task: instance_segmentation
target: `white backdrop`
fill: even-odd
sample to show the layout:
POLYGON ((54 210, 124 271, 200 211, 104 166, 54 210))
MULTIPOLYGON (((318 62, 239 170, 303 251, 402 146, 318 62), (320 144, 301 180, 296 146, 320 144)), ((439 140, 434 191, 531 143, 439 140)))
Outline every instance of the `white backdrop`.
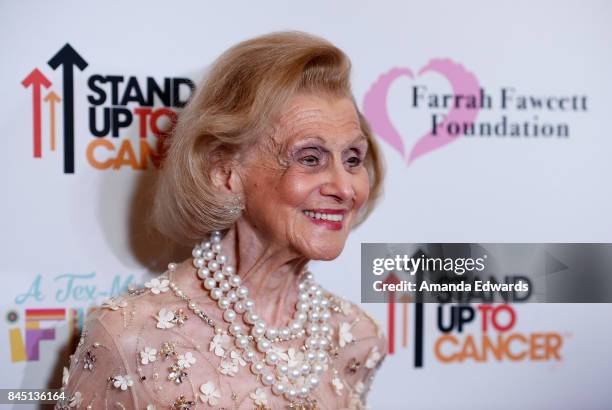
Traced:
MULTIPOLYGON (((297 29, 320 35, 339 45, 352 58, 354 92, 359 105, 372 104, 368 114, 381 141, 388 167, 384 199, 369 220, 352 234, 343 254, 336 261, 313 264, 318 280, 332 290, 359 301, 360 242, 612 242, 610 177, 612 145, 609 132, 612 61, 612 3, 604 1, 572 2, 422 2, 308 1, 289 5, 278 2, 101 2, 0 2, 0 83, 3 96, 0 100, 1 168, 3 197, 0 208, 3 297, 0 331, 0 388, 46 387, 61 374, 69 339, 82 320, 83 312, 132 280, 141 283, 173 258, 166 246, 142 234, 142 204, 147 202, 152 165, 143 171, 129 166, 140 162, 138 119, 113 136, 93 137, 89 129, 89 80, 93 75, 125 77, 121 90, 132 75, 143 86, 149 76, 162 83, 164 78, 190 78, 197 82, 207 65, 225 49, 243 39, 276 30, 297 29), (518 136, 460 136, 439 147, 431 146, 432 118, 471 118, 494 127, 506 117, 507 122, 565 128, 567 136, 538 137, 518 136), (88 65, 82 70, 73 65, 74 173, 64 173, 66 82, 66 54, 56 71, 47 63, 67 42, 88 65), (431 95, 482 89, 493 100, 490 108, 449 113, 449 108, 428 108, 424 99, 413 105, 414 87, 431 95), (523 95, 530 104, 544 97, 567 98, 566 110, 501 105, 502 88, 513 93, 512 105, 523 95), (97 169, 87 157, 88 148, 97 162, 121 156, 125 164, 118 169, 97 169), (40 124, 40 158, 34 158, 36 124, 40 124), (406 74, 384 84, 394 68, 406 74), (53 133, 57 150, 50 150, 53 133)), ((378 374, 369 402, 376 409, 431 408, 510 408, 603 409, 612 407, 609 375, 612 368, 610 304, 516 306, 516 323, 509 333, 529 337, 535 333, 553 334, 561 338, 560 358, 442 362, 434 347, 442 334, 436 326, 437 305, 426 305, 423 366, 414 367, 414 305, 395 306, 394 350, 378 374)), ((459 344, 471 334, 476 341, 496 331, 482 332, 480 316, 461 333, 452 332, 459 344)), ((388 305, 367 304, 363 306, 389 328, 388 305)), ((146 138, 152 145, 156 138, 149 129, 146 138)), ((446 343, 445 353, 458 348, 446 343)))

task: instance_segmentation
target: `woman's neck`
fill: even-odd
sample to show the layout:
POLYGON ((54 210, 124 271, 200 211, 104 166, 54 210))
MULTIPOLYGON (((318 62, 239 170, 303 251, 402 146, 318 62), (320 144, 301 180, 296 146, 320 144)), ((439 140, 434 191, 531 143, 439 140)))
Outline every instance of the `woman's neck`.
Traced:
POLYGON ((222 240, 223 253, 228 257, 228 262, 235 267, 238 274, 249 291, 249 297, 255 301, 255 311, 271 326, 285 326, 294 311, 294 307, 298 297, 298 286, 300 274, 304 271, 309 260, 303 256, 294 252, 285 244, 276 244, 257 231, 250 224, 240 219, 227 233, 222 240))

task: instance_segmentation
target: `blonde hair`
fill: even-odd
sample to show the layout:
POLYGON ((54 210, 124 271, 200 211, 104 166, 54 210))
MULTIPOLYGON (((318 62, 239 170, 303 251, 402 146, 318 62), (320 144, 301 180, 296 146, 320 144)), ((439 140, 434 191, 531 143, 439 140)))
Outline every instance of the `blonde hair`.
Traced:
MULTIPOLYGON (((216 162, 252 144, 269 128, 272 117, 296 93, 321 93, 353 99, 350 84, 350 60, 342 51, 324 39, 303 32, 277 32, 244 41, 227 50, 215 61, 188 104, 180 114, 168 142, 158 178, 151 216, 153 224, 160 232, 179 243, 189 245, 200 240, 213 230, 225 230, 232 226, 239 215, 226 211, 235 200, 219 193, 210 181, 210 169, 216 162)), ((369 175, 370 195, 356 224, 363 222, 373 209, 380 194, 384 170, 380 150, 365 119, 355 104, 362 131, 370 144, 364 163, 369 175)))

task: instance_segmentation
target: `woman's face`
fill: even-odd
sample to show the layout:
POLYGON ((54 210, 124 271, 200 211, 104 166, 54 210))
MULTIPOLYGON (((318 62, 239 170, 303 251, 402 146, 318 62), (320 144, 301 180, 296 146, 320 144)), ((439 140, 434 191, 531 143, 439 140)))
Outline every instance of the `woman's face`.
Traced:
POLYGON ((363 163, 368 147, 367 139, 361 132, 358 117, 351 99, 305 94, 294 97, 280 115, 272 139, 265 139, 247 155, 242 174, 246 207, 244 218, 267 239, 278 245, 290 247, 294 251, 312 260, 332 260, 340 254, 359 210, 368 198, 369 184, 367 171, 363 163))

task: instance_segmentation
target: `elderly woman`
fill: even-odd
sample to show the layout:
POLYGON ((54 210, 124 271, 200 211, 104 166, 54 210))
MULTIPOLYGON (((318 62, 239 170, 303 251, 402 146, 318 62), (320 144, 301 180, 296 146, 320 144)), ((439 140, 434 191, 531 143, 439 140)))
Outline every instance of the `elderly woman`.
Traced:
MULTIPOLYGON (((56 407, 162 409, 220 408, 229 409, 362 409, 375 372, 385 353, 385 341, 375 321, 355 305, 320 288, 307 268, 309 260, 332 260, 340 254, 351 230, 368 216, 380 191, 382 172, 380 153, 366 122, 354 103, 349 82, 350 62, 344 53, 327 41, 304 33, 286 32, 263 36, 237 44, 218 58, 175 125, 160 175, 152 218, 158 230, 180 243, 195 244, 191 258, 180 263, 170 263, 166 272, 139 288, 110 300, 88 317, 76 351, 64 373, 65 398, 56 407)), ((357 275, 345 280, 359 281, 357 275)))

